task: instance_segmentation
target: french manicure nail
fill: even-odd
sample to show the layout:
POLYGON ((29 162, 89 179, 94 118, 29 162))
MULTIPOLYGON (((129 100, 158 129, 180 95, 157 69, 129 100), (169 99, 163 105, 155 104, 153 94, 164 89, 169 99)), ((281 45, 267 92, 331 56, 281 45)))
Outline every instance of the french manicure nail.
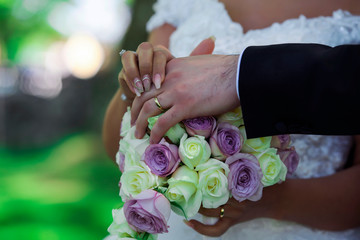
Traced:
POLYGON ((136 95, 139 97, 141 96, 141 94, 136 87, 134 90, 136 95))
POLYGON ((151 82, 150 77, 147 73, 143 78, 142 80, 144 85, 145 91, 149 91, 150 90, 151 82))
POLYGON ((159 89, 161 86, 161 78, 160 74, 156 74, 154 77, 154 82, 156 89, 159 89))
POLYGON ((138 89, 139 93, 145 92, 144 91, 142 82, 139 78, 135 78, 134 81, 135 87, 138 89))

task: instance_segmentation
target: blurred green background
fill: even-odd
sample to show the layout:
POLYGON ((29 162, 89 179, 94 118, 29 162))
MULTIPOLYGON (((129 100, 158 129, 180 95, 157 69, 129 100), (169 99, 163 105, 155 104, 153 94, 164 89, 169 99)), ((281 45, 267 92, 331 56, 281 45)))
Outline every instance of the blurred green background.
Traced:
POLYGON ((120 176, 119 168, 106 156, 101 139, 101 128, 106 106, 118 87, 117 75, 121 68, 120 58, 118 54, 121 48, 135 50, 138 44, 147 39, 145 25, 151 14, 154 1, 149 0, 0 0, 0 239, 8 240, 19 239, 69 240, 74 239, 103 239, 107 234, 107 229, 112 221, 111 210, 121 204, 119 194, 118 183, 120 176))

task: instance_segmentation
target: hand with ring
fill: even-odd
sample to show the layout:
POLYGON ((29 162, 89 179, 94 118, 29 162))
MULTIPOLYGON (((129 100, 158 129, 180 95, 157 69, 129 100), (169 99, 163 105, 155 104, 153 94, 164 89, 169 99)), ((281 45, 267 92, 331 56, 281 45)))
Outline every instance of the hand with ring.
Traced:
POLYGON ((137 48, 136 52, 133 51, 121 50, 120 54, 123 68, 119 74, 119 81, 122 87, 135 94, 139 97, 142 93, 150 90, 153 83, 157 89, 160 88, 161 84, 165 78, 165 69, 166 63, 172 59, 173 57, 168 49, 160 45, 153 47, 151 43, 147 42, 143 42, 137 48), (122 83, 126 82, 126 84, 122 83))
MULTIPOLYGON (((215 237, 223 235, 230 227, 241 222, 249 221, 250 220, 261 217, 265 217, 276 218, 275 214, 278 212, 277 208, 280 208, 280 201, 276 198, 280 197, 270 188, 264 190, 263 198, 255 202, 247 200, 240 202, 233 198, 230 198, 228 202, 224 205, 217 208, 210 209, 201 207, 199 213, 205 216, 210 217, 215 217, 219 219, 215 224, 211 225, 205 224, 193 219, 189 221, 185 221, 185 223, 196 231, 203 235, 215 237)), ((275 188, 275 186, 271 186, 275 188)))

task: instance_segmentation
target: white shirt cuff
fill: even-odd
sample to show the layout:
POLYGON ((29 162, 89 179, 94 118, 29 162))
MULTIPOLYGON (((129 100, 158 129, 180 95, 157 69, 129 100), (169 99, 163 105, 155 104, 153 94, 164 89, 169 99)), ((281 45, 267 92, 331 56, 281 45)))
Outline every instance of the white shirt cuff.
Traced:
POLYGON ((236 81, 236 85, 237 95, 240 102, 239 89, 239 80, 240 68, 242 56, 244 52, 244 51, 239 55, 238 61, 237 74, 236 81))

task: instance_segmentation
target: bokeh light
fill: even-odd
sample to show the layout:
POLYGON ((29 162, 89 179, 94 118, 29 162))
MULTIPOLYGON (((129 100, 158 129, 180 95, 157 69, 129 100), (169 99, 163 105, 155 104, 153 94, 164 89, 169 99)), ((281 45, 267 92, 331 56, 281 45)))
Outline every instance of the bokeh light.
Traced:
POLYGON ((99 70, 102 65, 104 61, 105 54, 103 49, 101 45, 93 36, 86 34, 75 34, 69 38, 64 48, 64 57, 65 63, 68 69, 72 74, 78 78, 85 79, 93 77, 99 70))

